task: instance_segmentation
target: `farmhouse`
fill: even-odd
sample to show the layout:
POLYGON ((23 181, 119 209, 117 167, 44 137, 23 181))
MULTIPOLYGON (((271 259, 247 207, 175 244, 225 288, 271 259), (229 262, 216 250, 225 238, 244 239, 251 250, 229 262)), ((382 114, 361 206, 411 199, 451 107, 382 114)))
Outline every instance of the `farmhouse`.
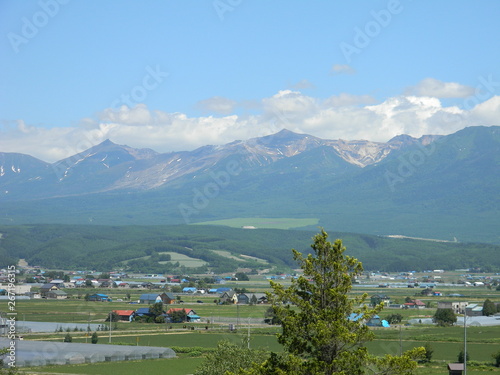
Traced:
POLYGON ((170 308, 167 312, 167 316, 172 316, 175 312, 184 311, 186 314, 186 320, 189 322, 199 322, 201 318, 201 317, 197 315, 195 311, 193 309, 175 308, 170 308))
POLYGON ((418 299, 415 299, 410 302, 404 303, 404 308, 411 308, 420 309, 425 308, 425 303, 418 299))
POLYGON ((91 295, 88 297, 88 301, 93 301, 106 302, 104 301, 110 302, 111 300, 111 298, 104 294, 101 294, 98 293, 91 295))
POLYGON ((48 291, 49 292, 59 290, 59 289, 56 285, 49 283, 47 284, 45 284, 40 287, 40 293, 42 297, 43 298, 47 298, 48 291))
POLYGON ((237 296, 237 303, 240 304, 260 304, 267 303, 267 295, 264 293, 242 293, 238 295, 237 296))
POLYGON ((238 295, 233 291, 226 291, 228 292, 224 292, 220 297, 220 299, 221 303, 236 304, 238 303, 238 295))
POLYGON ((390 297, 384 294, 375 294, 370 297, 370 299, 371 305, 374 306, 378 305, 383 302, 384 306, 388 306, 390 303, 390 297))
POLYGON ((470 304, 465 307, 466 316, 482 316, 483 314, 483 307, 477 304, 470 304))
POLYGON ((460 301, 447 301, 441 302, 441 300, 438 304, 437 308, 440 309, 452 309, 455 314, 462 314, 464 313, 467 306, 468 306, 468 302, 460 301))
POLYGON ((46 293, 46 297, 44 298, 51 299, 67 299, 67 293, 61 290, 51 290, 46 293))
POLYGON ((133 310, 113 310, 113 313, 117 314, 117 317, 118 315, 120 321, 126 321, 131 322, 133 319, 135 315, 135 311, 133 310))
POLYGON ((135 315, 140 317, 145 316, 152 316, 154 315, 150 312, 149 308, 140 308, 135 311, 135 315))
POLYGON ((164 304, 171 304, 175 303, 175 296, 171 293, 165 293, 159 294, 155 293, 149 294, 142 294, 140 297, 139 302, 142 304, 152 304, 160 302, 164 304))
POLYGON ((152 304, 160 302, 162 302, 162 300, 159 294, 142 294, 140 297, 139 302, 142 304, 152 304))

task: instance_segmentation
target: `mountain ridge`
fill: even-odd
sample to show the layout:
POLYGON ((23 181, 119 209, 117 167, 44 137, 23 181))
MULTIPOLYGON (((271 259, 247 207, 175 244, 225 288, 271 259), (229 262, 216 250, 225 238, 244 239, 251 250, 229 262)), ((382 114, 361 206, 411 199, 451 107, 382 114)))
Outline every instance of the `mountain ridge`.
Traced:
MULTIPOLYGON (((319 147, 329 147, 342 159, 351 164, 362 167, 376 163, 384 159, 393 151, 419 143, 421 139, 435 138, 440 136, 424 136, 418 139, 407 135, 396 136, 386 143, 361 140, 348 141, 342 140, 326 140, 309 135, 297 133, 284 129, 277 133, 244 141, 236 141, 220 146, 209 145, 200 147, 192 151, 184 151, 160 153, 148 148, 139 149, 117 144, 108 139, 82 152, 52 163, 47 163, 33 157, 24 184, 34 179, 46 181, 36 188, 47 188, 51 183, 54 187, 52 194, 38 194, 39 197, 44 197, 91 193, 125 189, 133 189, 146 190, 160 187, 177 179, 206 169, 231 155, 240 155, 241 163, 249 168, 266 166, 284 158, 289 158, 319 147), (41 168, 34 167, 37 162, 41 168), (98 183, 95 176, 101 181, 98 183)), ((4 176, 9 168, 19 174, 21 168, 16 165, 16 158, 22 165, 29 155, 13 153, 0 153, 0 177, 4 176)), ((7 182, 0 180, 0 188, 4 187, 7 182)))
POLYGON ((467 128, 446 136, 425 136, 418 138, 398 136, 385 143, 365 141, 322 140, 313 136, 284 131, 275 135, 233 142, 220 146, 204 146, 195 150, 160 154, 148 149, 134 149, 108 142, 52 165, 26 156, 0 154, 0 163, 5 173, 0 179, 0 224, 57 223, 116 225, 168 225, 236 218, 266 217, 277 218, 316 218, 325 229, 380 235, 394 234, 414 237, 477 242, 500 243, 497 225, 500 220, 500 176, 500 126, 467 128))

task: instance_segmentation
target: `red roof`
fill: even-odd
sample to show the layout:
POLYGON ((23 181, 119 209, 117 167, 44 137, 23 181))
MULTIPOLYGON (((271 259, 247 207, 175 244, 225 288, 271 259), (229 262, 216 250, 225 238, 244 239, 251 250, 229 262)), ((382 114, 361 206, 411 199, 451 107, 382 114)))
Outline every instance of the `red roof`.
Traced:
POLYGON ((113 310, 113 312, 120 316, 130 316, 136 312, 133 310, 113 310))

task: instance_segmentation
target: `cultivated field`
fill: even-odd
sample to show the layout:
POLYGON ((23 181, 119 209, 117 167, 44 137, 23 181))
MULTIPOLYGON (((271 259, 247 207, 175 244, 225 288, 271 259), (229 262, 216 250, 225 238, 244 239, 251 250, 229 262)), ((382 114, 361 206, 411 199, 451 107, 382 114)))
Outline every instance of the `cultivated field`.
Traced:
MULTIPOLYGON (((18 320, 46 322, 103 324, 104 331, 98 331, 99 343, 106 344, 110 341, 114 344, 171 347, 179 354, 177 359, 166 359, 64 366, 51 366, 29 370, 38 373, 97 374, 107 374, 111 371, 118 371, 122 374, 148 373, 152 375, 159 374, 179 375, 191 374, 202 361, 204 353, 214 349, 220 340, 228 340, 237 343, 250 335, 252 347, 275 351, 282 350, 275 336, 280 328, 261 323, 268 305, 218 305, 218 295, 179 295, 183 302, 174 306, 194 309, 203 321, 199 323, 158 324, 133 322, 118 322, 112 324, 111 341, 109 337, 108 323, 104 321, 111 310, 137 309, 145 306, 127 301, 128 293, 132 302, 137 301, 142 293, 161 293, 161 290, 114 289, 68 289, 71 298, 67 300, 53 300, 37 299, 17 301, 18 320), (85 293, 105 293, 113 298, 113 302, 89 302, 84 299, 85 293), (229 331, 229 324, 235 324, 236 332, 229 331)), ((361 284, 353 287, 352 295, 385 293, 394 301, 403 302, 406 297, 419 298, 431 307, 422 309, 384 309, 379 315, 383 318, 396 313, 403 315, 403 324, 387 328, 373 328, 375 340, 367 343, 368 350, 375 355, 396 354, 414 347, 429 344, 434 350, 432 363, 420 366, 417 374, 447 374, 446 364, 456 361, 459 352, 463 346, 463 326, 439 327, 421 324, 407 325, 409 319, 423 319, 433 317, 438 301, 458 299, 447 294, 461 294, 460 300, 466 300, 472 303, 482 303, 486 297, 498 302, 500 295, 498 291, 485 288, 465 288, 461 286, 437 286, 436 290, 442 291, 443 296, 421 296, 422 288, 376 288, 361 284)), ((467 332, 470 363, 468 374, 500 373, 500 369, 492 366, 492 354, 500 350, 500 326, 488 327, 468 327, 467 332)), ((75 342, 90 342, 89 334, 84 331, 69 329, 69 331, 23 334, 25 340, 38 340, 61 341, 69 333, 75 342)), ((269 281, 262 276, 252 275, 250 281, 229 282, 225 285, 234 288, 244 288, 257 292, 269 291, 269 281)), ((0 301, 0 311, 6 311, 8 301, 0 301)), ((448 278, 452 280, 456 275, 450 274, 448 278)), ((287 285, 290 281, 281 281, 287 285)), ((367 280, 361 282, 377 282, 367 280)))
POLYGON ((230 219, 220 220, 196 223, 196 225, 221 225, 236 228, 250 227, 270 229, 289 229, 305 227, 317 225, 319 223, 319 219, 315 218, 234 218, 230 219))

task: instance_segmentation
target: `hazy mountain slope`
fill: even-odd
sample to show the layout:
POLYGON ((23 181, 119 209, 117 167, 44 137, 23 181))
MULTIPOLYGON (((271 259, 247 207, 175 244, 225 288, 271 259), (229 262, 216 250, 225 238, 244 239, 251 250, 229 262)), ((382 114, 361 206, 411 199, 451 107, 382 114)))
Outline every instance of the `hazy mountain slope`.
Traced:
MULTIPOLYGON (((0 226, 0 231, 3 235, 0 241, 0 267, 20 258, 26 259, 30 265, 68 269, 96 269, 104 272, 121 267, 127 267, 127 260, 145 258, 145 262, 132 262, 131 270, 140 270, 143 264, 149 268, 146 272, 163 272, 166 267, 146 259, 155 253, 168 251, 177 252, 207 261, 214 270, 232 272, 238 267, 265 268, 272 266, 296 268, 291 251, 292 247, 306 254, 310 251, 311 238, 318 231, 280 230, 266 229, 248 230, 216 226, 134 226, 56 225, 28 225, 24 226, 0 226), (269 265, 249 260, 238 261, 219 255, 211 250, 229 251, 234 255, 241 254, 267 260, 269 265)), ((367 270, 395 271, 435 269, 451 269, 475 267, 500 269, 499 246, 478 244, 443 243, 406 239, 397 239, 350 233, 330 232, 330 239, 342 238, 348 254, 357 257, 367 270)))
MULTIPOLYGON (((160 224, 188 223, 237 217, 307 217, 320 219, 320 225, 329 229, 377 234, 394 234, 441 239, 500 243, 500 235, 496 227, 500 219, 498 192, 500 188, 500 150, 499 127, 471 127, 445 137, 426 136, 419 139, 400 135, 383 144, 365 141, 331 141, 285 131, 270 136, 235 142, 222 146, 206 146, 191 152, 157 154, 149 150, 136 150, 108 142, 56 166, 66 165, 69 171, 62 181, 49 178, 17 184, 12 179, 9 186, 14 192, 18 187, 22 193, 4 194, 0 204, 0 224, 29 223, 160 224), (43 187, 34 191, 26 188, 36 183, 43 187), (337 148, 345 144, 341 153, 337 148), (356 156, 356 163, 348 158, 356 156), (360 167, 369 160, 371 164, 360 167)), ((55 167, 41 163, 46 174, 55 167)), ((6 180, 0 179, 0 191, 6 187, 6 180)))

